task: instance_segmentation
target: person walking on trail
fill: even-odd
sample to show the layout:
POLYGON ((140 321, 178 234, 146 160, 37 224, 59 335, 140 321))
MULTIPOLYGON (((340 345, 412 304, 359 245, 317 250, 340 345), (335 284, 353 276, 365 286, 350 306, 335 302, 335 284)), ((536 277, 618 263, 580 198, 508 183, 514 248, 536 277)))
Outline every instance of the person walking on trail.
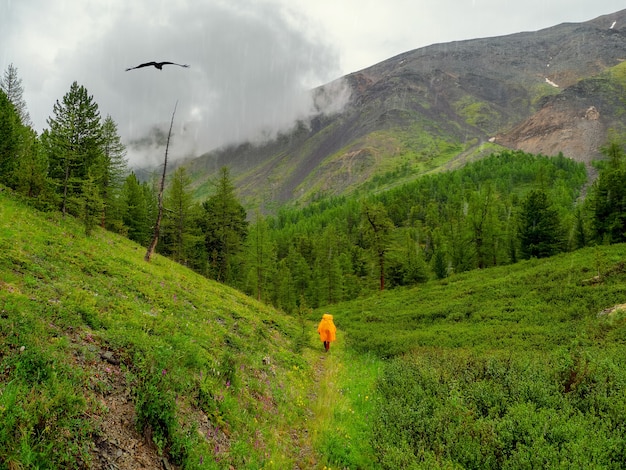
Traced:
POLYGON ((336 327, 333 321, 333 316, 329 314, 323 314, 322 319, 318 326, 318 332, 320 336, 321 341, 324 343, 325 351, 328 352, 330 347, 330 343, 336 339, 336 327))

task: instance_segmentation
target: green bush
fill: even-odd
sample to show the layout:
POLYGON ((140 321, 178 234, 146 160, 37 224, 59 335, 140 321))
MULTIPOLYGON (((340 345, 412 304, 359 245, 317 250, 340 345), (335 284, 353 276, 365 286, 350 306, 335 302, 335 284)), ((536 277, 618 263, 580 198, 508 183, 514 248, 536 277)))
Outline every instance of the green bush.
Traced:
POLYGON ((149 376, 144 378, 143 382, 136 391, 136 407, 137 419, 136 424, 139 431, 150 437, 157 447, 160 453, 169 452, 179 427, 176 418, 176 406, 174 393, 167 387, 165 377, 168 372, 164 369, 160 371, 155 371, 149 376))
POLYGON ((373 444, 379 456, 379 462, 383 468, 446 468, 456 466, 467 469, 532 468, 578 468, 585 467, 620 468, 624 460, 626 419, 623 412, 626 405, 622 391, 626 378, 625 357, 617 351, 596 361, 591 350, 582 350, 578 347, 541 358, 529 354, 516 357, 476 356, 457 351, 431 350, 392 360, 376 384, 382 400, 375 417, 373 444))

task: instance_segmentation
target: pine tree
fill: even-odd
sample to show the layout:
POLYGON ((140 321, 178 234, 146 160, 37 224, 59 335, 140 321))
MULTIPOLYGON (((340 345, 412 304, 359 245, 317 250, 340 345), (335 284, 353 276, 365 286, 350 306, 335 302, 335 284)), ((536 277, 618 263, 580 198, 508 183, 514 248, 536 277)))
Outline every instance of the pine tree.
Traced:
POLYGON ((593 219, 593 226, 596 239, 600 242, 617 243, 626 241, 626 187, 624 183, 626 176, 626 164, 624 164, 624 152, 621 146, 616 142, 612 142, 601 150, 609 159, 607 167, 600 172, 598 177, 594 184, 592 191, 593 219))
POLYGON ((117 131, 117 125, 108 114, 102 125, 102 168, 100 180, 100 184, 101 196, 104 203, 103 207, 101 223, 102 226, 112 230, 119 231, 122 224, 123 210, 121 206, 122 199, 121 195, 121 191, 124 180, 128 173, 128 166, 126 156, 126 150, 117 131))
POLYGON ((291 286, 294 291, 294 297, 297 299, 307 298, 310 294, 309 290, 312 276, 311 268, 300 252, 292 245, 289 249, 288 255, 285 259, 291 276, 291 286))
POLYGON ((421 283, 427 281, 429 277, 428 268, 422 254, 422 251, 417 240, 416 242, 408 231, 405 237, 405 245, 403 255, 405 267, 403 275, 403 284, 421 283))
POLYGON ((269 300, 272 283, 270 281, 275 274, 276 266, 276 249, 269 236, 269 228, 266 219, 257 213, 256 221, 246 241, 246 266, 248 267, 245 291, 250 295, 254 295, 258 301, 269 300))
POLYGON ((242 250, 244 241, 247 235, 246 211, 237 200, 234 191, 234 186, 230 179, 229 170, 224 167, 221 171, 221 175, 216 185, 216 193, 205 201, 203 205, 206 212, 206 219, 204 225, 204 229, 207 253, 209 258, 209 268, 211 272, 211 277, 219 281, 229 283, 232 278, 233 263, 237 254, 242 250))
POLYGON ((19 118, 21 124, 30 127, 32 124, 27 108, 26 104, 23 98, 23 90, 22 81, 18 76, 17 72, 18 70, 13 64, 9 64, 3 78, 0 81, 0 88, 7 96, 10 101, 14 106, 19 118))
POLYGON ((382 204, 378 203, 365 203, 362 211, 364 220, 363 223, 363 228, 371 248, 375 254, 377 261, 380 284, 380 290, 384 290, 385 286, 385 261, 387 252, 389 248, 390 235, 394 227, 393 223, 388 216, 385 208, 382 204))
POLYGON ((196 264, 190 262, 195 256, 198 243, 202 238, 197 216, 199 209, 197 209, 190 190, 191 180, 184 167, 178 167, 170 178, 170 183, 165 195, 165 206, 167 210, 163 221, 162 238, 159 245, 159 250, 179 263, 187 265, 196 264))
POLYGON ((520 253, 525 260, 532 257, 541 258, 551 256, 558 253, 561 249, 563 240, 558 213, 552 206, 545 191, 541 190, 531 190, 522 202, 519 218, 518 235, 520 243, 520 253))
POLYGON ((0 182, 9 186, 13 187, 14 179, 14 175, 18 160, 20 139, 20 131, 19 118, 14 107, 4 92, 0 90, 0 182))
POLYGON ((319 277, 321 290, 320 295, 320 300, 322 304, 331 304, 337 302, 341 297, 342 287, 342 275, 338 260, 340 252, 337 232, 334 225, 329 225, 322 233, 317 244, 318 262, 318 266, 320 270, 319 277))
POLYGON ((82 200, 83 207, 82 212, 82 217, 85 229, 85 235, 90 236, 97 225, 103 211, 104 201, 103 201, 97 184, 94 177, 90 174, 83 182, 82 195, 83 195, 82 200))
POLYGON ((54 116, 48 119, 49 133, 44 133, 46 147, 50 164, 50 176, 56 184, 61 198, 61 210, 63 214, 80 206, 80 199, 83 186, 82 182, 87 178, 92 166, 96 166, 101 163, 103 139, 98 106, 85 88, 74 81, 69 91, 63 98, 62 103, 57 100, 53 108, 54 116))
POLYGON ((128 238, 146 247, 149 240, 151 225, 151 211, 150 206, 153 204, 148 199, 151 192, 145 183, 140 183, 137 178, 134 172, 132 172, 125 180, 122 190, 122 194, 125 210, 123 216, 123 221, 127 231, 128 238))
POLYGON ((38 203, 49 203, 50 196, 48 180, 47 176, 48 172, 48 160, 40 141, 33 130, 29 128, 25 128, 24 133, 24 150, 18 162, 15 180, 16 189, 23 194, 31 198, 37 198, 38 203))

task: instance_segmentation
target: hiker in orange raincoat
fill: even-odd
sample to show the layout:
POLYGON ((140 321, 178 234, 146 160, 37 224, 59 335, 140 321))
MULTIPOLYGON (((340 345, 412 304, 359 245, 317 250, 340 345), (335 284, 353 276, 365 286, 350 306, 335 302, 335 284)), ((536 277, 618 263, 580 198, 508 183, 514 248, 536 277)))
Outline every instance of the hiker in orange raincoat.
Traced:
POLYGON ((325 351, 329 351, 330 346, 330 342, 335 341, 336 337, 336 327, 333 322, 333 316, 329 314, 323 314, 322 319, 318 326, 318 332, 320 336, 321 341, 324 343, 325 351))

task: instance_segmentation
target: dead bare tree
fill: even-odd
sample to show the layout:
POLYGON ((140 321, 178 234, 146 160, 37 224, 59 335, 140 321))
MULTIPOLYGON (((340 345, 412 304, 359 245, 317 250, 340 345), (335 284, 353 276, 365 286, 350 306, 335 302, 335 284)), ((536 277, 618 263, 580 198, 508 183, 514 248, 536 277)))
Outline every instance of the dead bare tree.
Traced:
POLYGON ((166 175, 168 154, 169 146, 175 114, 177 106, 177 102, 176 102, 172 116, 169 130, 166 145, 162 176, 158 196, 158 210, 157 217, 154 228, 153 236, 144 258, 146 262, 150 261, 158 242, 163 211, 163 195, 166 175))

